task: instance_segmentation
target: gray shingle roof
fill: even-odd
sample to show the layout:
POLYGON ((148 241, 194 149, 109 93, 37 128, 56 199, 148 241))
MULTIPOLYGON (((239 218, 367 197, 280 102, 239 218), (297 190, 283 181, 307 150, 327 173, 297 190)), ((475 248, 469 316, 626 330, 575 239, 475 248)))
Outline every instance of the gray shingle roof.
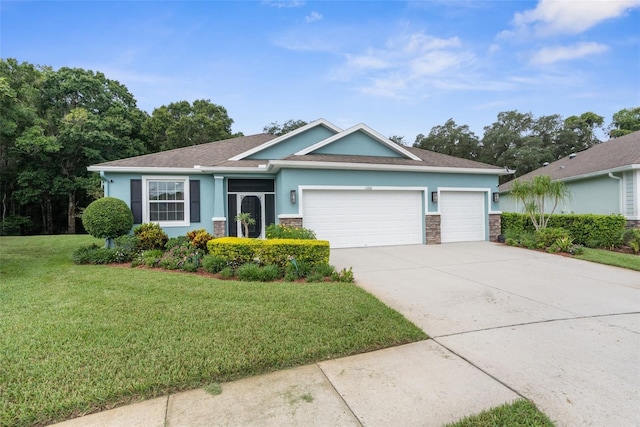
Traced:
MULTIPOLYGON (((548 175, 554 180, 565 180, 577 177, 628 167, 632 165, 640 165, 640 130, 596 145, 586 150, 576 153, 575 157, 567 156, 544 167, 539 168, 518 178, 522 180, 529 180, 538 175, 548 175)), ((500 192, 509 191, 513 184, 512 180, 500 186, 500 192)))
MULTIPOLYGON (((207 167, 227 167, 231 168, 256 167, 260 164, 265 164, 269 160, 247 160, 231 161, 230 158, 258 146, 275 138, 275 136, 268 134, 257 134, 253 135, 225 140, 124 159, 94 165, 92 168, 109 167, 146 168, 150 167, 165 168, 192 168, 196 165, 207 167)), ((492 169, 501 170, 502 168, 495 166, 473 161, 412 147, 402 147, 422 160, 416 160, 402 158, 371 156, 337 155, 319 154, 293 155, 281 160, 316 162, 363 163, 381 165, 392 165, 463 168, 492 169)))

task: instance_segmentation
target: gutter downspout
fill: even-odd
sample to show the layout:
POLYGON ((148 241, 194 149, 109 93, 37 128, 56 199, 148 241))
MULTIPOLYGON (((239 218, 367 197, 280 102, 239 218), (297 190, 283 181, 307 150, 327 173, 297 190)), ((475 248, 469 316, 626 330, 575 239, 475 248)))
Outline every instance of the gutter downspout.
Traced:
POLYGON ((611 178, 619 181, 619 206, 620 214, 624 216, 624 196, 622 184, 623 178, 613 175, 613 173, 609 172, 608 175, 611 178))

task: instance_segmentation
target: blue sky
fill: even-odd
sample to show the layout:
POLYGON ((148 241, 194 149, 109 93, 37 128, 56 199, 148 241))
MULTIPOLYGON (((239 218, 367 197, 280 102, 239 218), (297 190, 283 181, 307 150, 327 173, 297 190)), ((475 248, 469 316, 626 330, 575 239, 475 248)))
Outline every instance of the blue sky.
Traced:
POLYGON ((451 117, 460 125, 466 124, 480 137, 501 111, 531 112, 536 116, 558 114, 566 117, 592 111, 605 117, 606 125, 619 109, 640 106, 640 0, 540 1, 356 1, 350 2, 286 0, 229 2, 207 1, 1 1, 0 56, 41 65, 79 67, 101 72, 125 85, 136 97, 139 107, 150 113, 157 107, 181 100, 207 99, 226 108, 234 121, 233 130, 253 135, 273 121, 326 119, 344 128, 363 122, 386 135, 404 135, 406 143, 413 143, 418 132, 425 134, 451 117))

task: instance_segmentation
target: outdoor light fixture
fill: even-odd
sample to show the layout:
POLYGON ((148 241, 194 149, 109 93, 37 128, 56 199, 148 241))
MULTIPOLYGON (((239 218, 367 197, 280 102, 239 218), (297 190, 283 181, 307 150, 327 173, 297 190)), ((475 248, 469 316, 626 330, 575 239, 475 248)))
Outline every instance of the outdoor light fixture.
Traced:
POLYGON ((494 203, 498 203, 499 201, 499 194, 498 192, 494 192, 492 195, 492 198, 494 203))
POLYGON ((432 192, 431 195, 431 199, 433 203, 438 203, 438 193, 436 192, 432 192))
POLYGON ((290 200, 292 204, 295 204, 296 202, 296 190, 291 190, 290 193, 290 200))

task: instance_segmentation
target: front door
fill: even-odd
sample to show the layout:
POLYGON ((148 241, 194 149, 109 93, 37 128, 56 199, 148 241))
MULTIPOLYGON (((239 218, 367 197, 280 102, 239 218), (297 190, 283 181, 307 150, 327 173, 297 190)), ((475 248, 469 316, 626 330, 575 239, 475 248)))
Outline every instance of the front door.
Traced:
POLYGON ((245 229, 241 222, 238 221, 236 225, 237 235, 239 237, 262 238, 264 234, 264 219, 265 215, 264 198, 264 194, 253 194, 244 193, 238 194, 237 201, 237 213, 249 213, 255 222, 254 224, 250 224, 248 228, 248 236, 245 236, 245 229))

